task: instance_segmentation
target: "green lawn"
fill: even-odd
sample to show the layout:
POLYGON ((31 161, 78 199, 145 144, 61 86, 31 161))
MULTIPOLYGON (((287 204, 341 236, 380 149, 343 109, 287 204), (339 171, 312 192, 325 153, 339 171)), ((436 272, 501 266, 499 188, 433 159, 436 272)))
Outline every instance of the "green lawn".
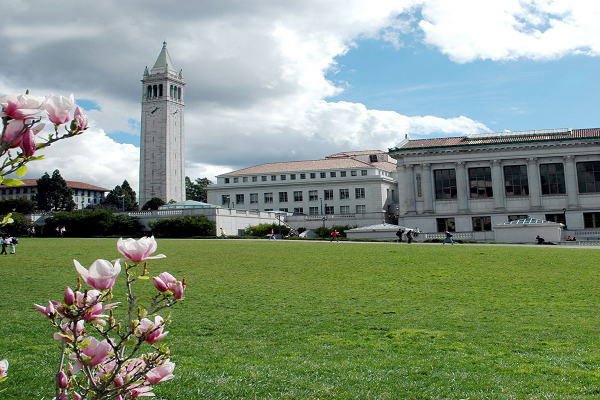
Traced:
MULTIPOLYGON (((177 277, 187 275, 186 301, 172 309, 173 320, 166 341, 173 344, 172 361, 177 362, 176 379, 154 386, 159 399, 591 399, 600 398, 600 289, 598 249, 551 246, 528 247, 412 245, 388 243, 204 240, 159 240, 159 252, 167 255, 167 259, 151 261, 149 268, 152 276, 167 270, 177 277)), ((87 267, 97 258, 118 258, 115 239, 21 239, 16 255, 0 256, 0 358, 10 359, 9 380, 0 384, 0 399, 51 399, 58 344, 51 337, 54 330, 31 305, 61 298, 65 285, 76 285, 73 257, 87 267)), ((122 300, 122 281, 117 282, 116 300, 122 300)))

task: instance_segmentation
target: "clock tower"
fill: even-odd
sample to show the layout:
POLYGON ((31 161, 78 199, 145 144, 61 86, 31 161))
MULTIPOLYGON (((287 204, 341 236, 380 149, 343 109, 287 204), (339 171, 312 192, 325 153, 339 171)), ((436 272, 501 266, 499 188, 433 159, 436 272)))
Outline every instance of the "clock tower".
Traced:
POLYGON ((146 66, 142 81, 143 86, 141 124, 140 163, 140 183, 139 193, 141 206, 154 197, 159 198, 166 202, 173 200, 177 202, 185 201, 185 141, 184 118, 184 88, 185 84, 182 72, 175 69, 168 52, 166 41, 151 71, 146 66))

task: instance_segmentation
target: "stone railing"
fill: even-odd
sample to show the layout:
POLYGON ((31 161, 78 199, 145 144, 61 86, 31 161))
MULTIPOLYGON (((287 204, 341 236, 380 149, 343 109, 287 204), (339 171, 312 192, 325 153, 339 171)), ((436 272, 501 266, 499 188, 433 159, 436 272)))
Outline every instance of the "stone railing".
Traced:
MULTIPOLYGON (((470 240, 474 238, 473 232, 451 232, 453 239, 461 239, 470 240)), ((425 239, 445 239, 446 236, 445 233, 429 233, 425 234, 425 239)))

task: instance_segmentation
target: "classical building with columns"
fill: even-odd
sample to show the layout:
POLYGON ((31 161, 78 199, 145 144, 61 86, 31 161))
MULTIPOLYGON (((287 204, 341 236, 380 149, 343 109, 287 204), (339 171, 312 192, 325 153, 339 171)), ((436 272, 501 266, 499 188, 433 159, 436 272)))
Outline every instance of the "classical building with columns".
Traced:
POLYGON ((441 232, 445 230, 468 233, 474 240, 493 240, 492 226, 528 216, 565 224, 567 230, 580 230, 600 227, 600 129, 569 129, 559 129, 467 135, 462 137, 411 140, 407 138, 389 151, 390 156, 397 160, 399 195, 397 211, 399 225, 418 228, 424 232, 441 232))

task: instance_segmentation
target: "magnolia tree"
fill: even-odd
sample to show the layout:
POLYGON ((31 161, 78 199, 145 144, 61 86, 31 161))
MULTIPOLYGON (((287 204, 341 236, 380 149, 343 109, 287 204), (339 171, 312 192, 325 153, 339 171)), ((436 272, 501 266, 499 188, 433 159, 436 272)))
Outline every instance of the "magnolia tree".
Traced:
POLYGON ((61 353, 56 377, 55 400, 82 399, 92 400, 111 399, 122 400, 153 396, 151 385, 171 379, 175 364, 169 361, 170 350, 167 345, 159 343, 168 333, 164 329, 169 320, 156 314, 161 310, 172 306, 182 300, 185 287, 185 278, 179 281, 166 271, 152 278, 156 293, 147 304, 147 308, 140 307, 140 298, 133 292, 133 283, 139 280, 148 280, 147 260, 165 258, 163 254, 152 256, 157 247, 155 239, 145 237, 137 241, 133 239, 118 239, 117 250, 126 257, 112 261, 98 259, 87 269, 74 259, 75 267, 83 281, 93 289, 82 290, 80 277, 75 291, 67 286, 62 301, 48 301, 46 306, 34 305, 45 316, 57 330, 53 338, 61 342, 61 353), (125 273, 126 299, 124 303, 127 308, 125 320, 117 321, 113 314, 119 303, 110 303, 113 297, 112 288, 122 269, 125 273), (141 355, 137 354, 144 348, 149 351, 141 355))

